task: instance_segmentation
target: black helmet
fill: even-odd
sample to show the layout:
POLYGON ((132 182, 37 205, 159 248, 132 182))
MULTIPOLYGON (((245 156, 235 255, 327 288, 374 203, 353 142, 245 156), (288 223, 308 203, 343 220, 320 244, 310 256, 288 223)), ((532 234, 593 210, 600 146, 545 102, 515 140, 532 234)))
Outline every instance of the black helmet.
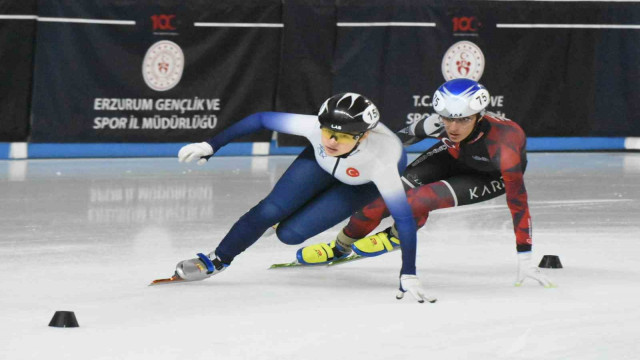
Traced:
POLYGON ((321 126, 340 132, 355 134, 361 134, 373 128, 377 125, 380 116, 377 108, 370 100, 363 96, 355 93, 342 93, 333 96, 326 100, 321 107, 318 115, 321 126))

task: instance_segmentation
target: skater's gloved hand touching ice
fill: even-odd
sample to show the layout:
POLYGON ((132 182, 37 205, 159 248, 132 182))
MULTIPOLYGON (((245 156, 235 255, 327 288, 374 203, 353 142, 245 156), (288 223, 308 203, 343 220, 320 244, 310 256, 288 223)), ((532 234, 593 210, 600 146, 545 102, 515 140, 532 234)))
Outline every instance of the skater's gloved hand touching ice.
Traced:
POLYGON ((547 288, 555 287, 555 285, 541 272, 539 268, 532 263, 532 254, 530 251, 518 253, 518 272, 516 281, 514 286, 521 286, 525 279, 529 278, 537 281, 541 285, 547 288))
POLYGON ((178 156, 179 162, 184 162, 188 163, 196 159, 198 165, 203 165, 214 153, 214 151, 210 144, 206 142, 202 142, 200 143, 194 143, 183 146, 179 151, 178 156))
POLYGON ((409 292, 419 303, 423 303, 426 301, 433 303, 437 301, 437 298, 432 298, 427 296, 419 281, 418 277, 415 275, 409 275, 403 274, 400 278, 400 285, 399 290, 396 297, 399 300, 403 298, 405 292, 409 292))

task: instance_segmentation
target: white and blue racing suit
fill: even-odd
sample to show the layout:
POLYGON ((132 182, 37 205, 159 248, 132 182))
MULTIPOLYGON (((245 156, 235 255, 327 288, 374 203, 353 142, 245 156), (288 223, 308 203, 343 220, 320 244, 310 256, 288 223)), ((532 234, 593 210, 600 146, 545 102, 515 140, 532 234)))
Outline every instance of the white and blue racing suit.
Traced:
POLYGON ((322 145, 320 124, 317 116, 270 112, 263 112, 251 115, 232 125, 208 141, 215 151, 231 141, 244 135, 265 129, 307 137, 310 143, 293 162, 275 185, 270 194, 240 218, 233 226, 216 249, 215 253, 221 261, 228 264, 239 254, 248 248, 272 225, 279 224, 276 231, 278 238, 286 244, 299 244, 337 224, 381 195, 392 216, 401 239, 402 259, 401 274, 415 274, 416 240, 416 227, 399 174, 406 166, 406 154, 400 141, 394 133, 380 122, 347 156, 333 157, 326 154, 322 145))

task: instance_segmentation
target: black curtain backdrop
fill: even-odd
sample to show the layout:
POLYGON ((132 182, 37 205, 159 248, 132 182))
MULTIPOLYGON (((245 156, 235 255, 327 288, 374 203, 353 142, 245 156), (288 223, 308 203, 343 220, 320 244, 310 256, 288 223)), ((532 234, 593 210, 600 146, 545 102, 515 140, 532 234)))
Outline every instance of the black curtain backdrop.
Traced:
MULTIPOLYGON (((594 111, 589 119, 589 124, 591 129, 590 136, 640 136, 640 93, 638 85, 640 81, 640 30, 622 30, 612 29, 600 31, 598 37, 595 60, 597 64, 595 79, 596 94, 594 104, 594 111)), ((640 24, 640 3, 634 6, 618 3, 610 3, 606 11, 600 11, 600 22, 605 23, 615 23, 640 24)))
MULTIPOLYGON (((36 28, 36 22, 32 19, 14 19, 0 19, 0 80, 0 131, 0 141, 26 141, 29 133, 29 117, 31 97, 34 45, 34 36, 36 28)), ((17 1, 7 0, 0 0, 0 15, 36 15, 36 0, 17 1)))
MULTIPOLYGON (((277 96, 276 111, 311 114, 316 112, 324 101, 332 94, 332 86, 333 72, 332 65, 336 34, 336 9, 334 0, 289 0, 284 2, 283 15, 283 20, 285 24, 283 40, 280 75, 277 96)), ((301 146, 307 143, 305 138, 284 134, 278 134, 278 144, 285 146, 301 146)))
MULTIPOLYGON (((375 1, 348 1, 338 8, 338 22, 364 22, 369 21, 435 23, 436 27, 404 26, 368 27, 339 27, 334 63, 336 74, 334 85, 334 92, 352 89, 369 95, 381 108, 383 121, 396 130, 432 112, 430 98, 436 88, 447 80, 441 70, 446 51, 453 46, 466 46, 461 42, 470 42, 480 50, 484 59, 484 70, 481 77, 474 78, 489 88, 492 97, 491 110, 502 114, 520 123, 529 136, 591 136, 591 128, 584 123, 594 111, 596 65, 595 58, 598 30, 554 29, 515 29, 497 27, 503 23, 558 23, 581 24, 598 22, 599 10, 596 6, 542 2, 538 4, 527 2, 502 3, 494 2, 442 2, 437 6, 405 1, 390 7, 386 1, 375 1), (461 23, 472 25, 464 27, 456 26, 461 23), (579 12, 575 10, 576 6, 584 6, 579 12)), ((471 58, 471 63, 483 61, 471 58)))
MULTIPOLYGON (((612 29, 611 25, 640 25, 640 4, 631 2, 470 1, 436 0, 421 2, 406 0, 295 0, 151 1, 112 1, 96 3, 44 0, 15 3, 0 0, 0 14, 35 14, 44 17, 101 19, 131 21, 136 25, 0 20, 1 62, 4 80, 0 86, 0 135, 5 141, 25 139, 29 133, 29 113, 32 117, 31 140, 35 142, 154 142, 201 141, 249 114, 260 111, 315 113, 324 99, 338 92, 350 91, 364 94, 380 107, 383 122, 396 131, 432 113, 431 97, 435 89, 453 75, 471 77, 486 85, 492 96, 489 109, 521 124, 528 136, 640 136, 640 94, 636 85, 640 79, 640 30, 634 27, 612 29), (161 91, 152 87, 165 86, 164 80, 143 75, 150 68, 169 73, 178 65, 183 66, 177 81, 161 91), (256 23, 281 25, 269 27, 197 27, 194 23, 256 23), (581 25, 602 25, 606 27, 585 28, 581 25)), ((279 135, 280 145, 302 145, 304 141, 296 137, 279 135)), ((270 135, 267 131, 238 141, 268 141, 270 135)))
MULTIPOLYGON (((233 122, 255 112, 273 109, 281 50, 282 27, 224 27, 194 26, 195 23, 256 23, 281 24, 281 1, 258 1, 228 0, 212 2, 154 1, 124 1, 104 3, 40 0, 39 16, 134 21, 136 25, 39 22, 37 36, 38 47, 35 74, 32 141, 37 142, 154 142, 199 141, 210 137, 233 122), (157 72, 170 74, 178 68, 179 82, 168 89, 157 72), (148 65, 152 75, 145 80, 144 74, 148 65), (159 55, 154 59, 146 54, 155 50, 159 55)), ((270 133, 264 132, 240 140, 251 141, 269 139, 270 133)))

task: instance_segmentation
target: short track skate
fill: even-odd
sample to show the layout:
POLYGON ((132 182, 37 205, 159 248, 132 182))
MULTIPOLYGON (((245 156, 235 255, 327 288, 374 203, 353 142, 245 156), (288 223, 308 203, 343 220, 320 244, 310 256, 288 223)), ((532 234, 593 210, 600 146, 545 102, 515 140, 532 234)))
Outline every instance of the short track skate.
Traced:
POLYGON ((164 284, 198 281, 208 278, 225 270, 228 266, 228 264, 224 264, 215 256, 211 260, 211 253, 209 256, 198 252, 197 258, 182 261, 177 264, 175 274, 169 278, 166 278, 153 280, 150 286, 164 284))

